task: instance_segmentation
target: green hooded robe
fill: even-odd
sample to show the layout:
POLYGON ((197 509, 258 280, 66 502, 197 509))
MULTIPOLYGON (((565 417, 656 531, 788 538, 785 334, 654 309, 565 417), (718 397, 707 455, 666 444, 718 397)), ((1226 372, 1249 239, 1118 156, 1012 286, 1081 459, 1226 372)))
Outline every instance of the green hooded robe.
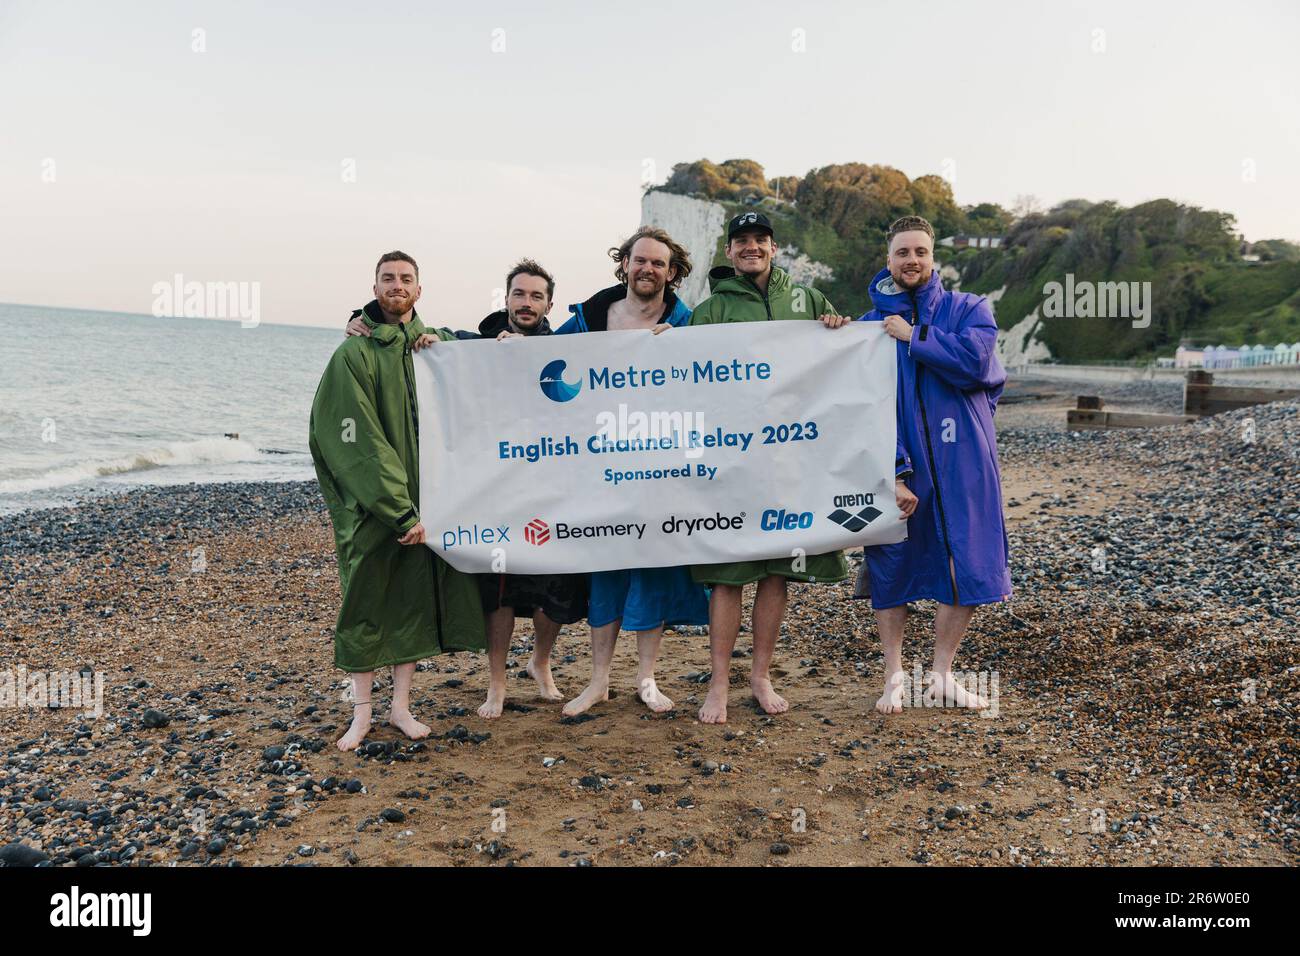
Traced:
MULTIPOLYGON (((700 303, 692 313, 691 325, 777 320, 816 319, 823 314, 838 314, 825 295, 813 288, 794 284, 786 271, 773 265, 765 295, 749 277, 737 274, 729 267, 718 267, 710 272, 711 295, 700 303)), ((848 574, 847 564, 841 552, 806 556, 802 571, 795 569, 794 559, 785 557, 753 561, 692 566, 692 577, 696 582, 710 585, 723 584, 737 586, 755 582, 772 574, 803 582, 832 583, 844 580, 848 574)))
POLYGON ((363 315, 372 335, 346 338, 330 358, 312 404, 309 444, 320 486, 333 523, 342 595, 335 636, 335 666, 350 672, 366 672, 455 650, 483 650, 487 643, 475 580, 444 563, 427 545, 399 545, 398 538, 418 523, 419 481, 418 423, 411 345, 422 334, 431 333, 446 341, 455 338, 449 330, 427 330, 415 313, 402 325, 384 323, 376 300, 355 314, 363 315))

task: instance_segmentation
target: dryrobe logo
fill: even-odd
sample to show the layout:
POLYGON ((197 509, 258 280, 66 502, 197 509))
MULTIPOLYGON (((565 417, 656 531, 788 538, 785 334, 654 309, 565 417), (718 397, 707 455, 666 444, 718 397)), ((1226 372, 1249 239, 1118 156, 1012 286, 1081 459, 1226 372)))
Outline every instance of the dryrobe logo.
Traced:
POLYGON ((540 387, 544 395, 551 400, 557 402, 566 402, 572 400, 580 392, 582 385, 581 377, 575 383, 571 384, 564 381, 562 376, 566 368, 566 362, 562 359, 556 359, 547 364, 542 371, 539 380, 540 387))
POLYGON ((836 510, 827 516, 832 521, 853 533, 860 531, 884 513, 873 506, 874 495, 869 493, 854 493, 834 496, 833 504, 836 510), (850 511, 849 508, 861 510, 850 511))
POLYGON ((724 516, 718 511, 712 516, 681 518, 673 515, 662 523, 661 528, 664 535, 684 534, 688 537, 697 532, 710 531, 739 531, 743 530, 746 511, 732 516, 724 516))
POLYGON ((550 540, 551 534, 548 524, 540 518, 534 518, 525 525, 524 537, 527 543, 537 546, 543 545, 550 540))

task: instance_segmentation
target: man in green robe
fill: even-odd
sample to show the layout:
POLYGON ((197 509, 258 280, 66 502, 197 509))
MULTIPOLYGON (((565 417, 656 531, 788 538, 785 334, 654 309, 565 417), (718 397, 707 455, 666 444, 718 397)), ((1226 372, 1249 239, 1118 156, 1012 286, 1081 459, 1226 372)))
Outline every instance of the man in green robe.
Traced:
MULTIPOLYGON (((752 615, 753 651, 750 689, 762 709, 769 714, 784 713, 790 705, 775 692, 768 674, 786 607, 788 580, 831 584, 847 578, 847 564, 839 551, 808 557, 799 552, 793 557, 693 566, 693 580, 712 587, 709 612, 712 671, 708 693, 698 715, 702 723, 726 723, 731 657, 739 631, 743 590, 746 584, 757 583, 752 615)), ((709 272, 711 294, 694 309, 690 325, 817 318, 832 329, 847 325, 848 317, 839 316, 825 296, 814 288, 794 284, 787 272, 772 263, 776 250, 771 223, 763 213, 745 212, 729 221, 725 253, 732 266, 721 266, 709 272)))
POLYGON ((414 719, 409 708, 410 688, 417 661, 447 651, 486 648, 484 625, 475 580, 444 563, 425 543, 425 530, 418 513, 419 491, 418 415, 411 351, 455 336, 447 330, 428 331, 413 308, 420 295, 418 265, 403 252, 385 254, 376 266, 375 299, 357 313, 372 328, 370 337, 347 337, 330 358, 312 405, 309 446, 333 525, 342 596, 335 637, 335 666, 352 673, 354 712, 350 728, 336 743, 341 751, 359 747, 370 727, 372 678, 379 667, 393 666, 393 699, 389 722, 414 740, 428 735, 430 728, 414 719))

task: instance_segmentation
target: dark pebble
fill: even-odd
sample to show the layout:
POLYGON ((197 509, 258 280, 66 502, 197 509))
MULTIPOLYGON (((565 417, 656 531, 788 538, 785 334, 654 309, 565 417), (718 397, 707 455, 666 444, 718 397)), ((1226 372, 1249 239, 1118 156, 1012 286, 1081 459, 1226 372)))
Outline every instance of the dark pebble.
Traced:
POLYGON ((49 856, 41 851, 23 844, 16 843, 0 848, 0 863, 7 867, 32 867, 49 860, 49 856))

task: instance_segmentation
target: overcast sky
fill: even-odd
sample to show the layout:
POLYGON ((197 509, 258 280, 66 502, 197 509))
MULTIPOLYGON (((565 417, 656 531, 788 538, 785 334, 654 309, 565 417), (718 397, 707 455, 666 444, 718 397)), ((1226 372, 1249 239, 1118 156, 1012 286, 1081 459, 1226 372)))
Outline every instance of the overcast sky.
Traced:
POLYGON ((1075 196, 1130 204, 1162 196, 1231 212, 1248 239, 1300 238, 1299 12, 1292 3, 833 3, 799 2, 419 3, 87 2, 0 2, 0 301, 148 313, 160 280, 260 282, 262 321, 336 326, 368 299, 378 253, 400 247, 420 261, 425 319, 468 328, 489 311, 508 265, 523 254, 536 257, 557 275, 556 312, 614 281, 604 251, 637 225, 643 179, 663 180, 677 161, 752 157, 773 177, 849 160, 893 165, 912 177, 934 172, 950 178, 961 204, 1035 195, 1048 204, 1075 196))

